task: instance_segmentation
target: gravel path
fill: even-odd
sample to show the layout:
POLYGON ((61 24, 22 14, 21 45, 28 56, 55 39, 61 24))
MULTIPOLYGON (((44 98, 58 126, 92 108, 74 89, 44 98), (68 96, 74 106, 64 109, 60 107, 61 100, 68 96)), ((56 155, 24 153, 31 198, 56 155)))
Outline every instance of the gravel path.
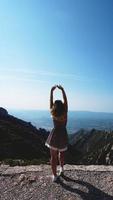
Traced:
POLYGON ((51 170, 50 166, 46 165, 42 165, 38 166, 17 167, 1 166, 0 169, 0 200, 113 200, 113 166, 74 166, 66 165, 65 168, 64 176, 59 178, 58 183, 52 183, 51 178, 51 170))

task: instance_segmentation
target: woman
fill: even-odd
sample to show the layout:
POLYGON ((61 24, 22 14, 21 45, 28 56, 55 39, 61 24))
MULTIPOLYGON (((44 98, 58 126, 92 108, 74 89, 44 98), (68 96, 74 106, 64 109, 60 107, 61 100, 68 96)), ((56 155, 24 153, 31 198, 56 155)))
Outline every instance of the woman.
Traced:
POLYGON ((58 176, 57 175, 57 163, 59 159, 60 168, 60 172, 59 174, 60 176, 63 172, 64 158, 64 153, 67 149, 68 141, 68 137, 66 127, 67 121, 67 117, 68 107, 67 98, 64 90, 62 86, 58 85, 51 87, 50 98, 50 110, 53 120, 54 127, 48 137, 46 141, 45 145, 50 148, 51 160, 51 164, 53 175, 53 180, 54 182, 57 181, 58 176), (60 89, 62 91, 63 99, 64 102, 60 101, 62 100, 56 100, 53 104, 53 92, 56 88, 60 89))

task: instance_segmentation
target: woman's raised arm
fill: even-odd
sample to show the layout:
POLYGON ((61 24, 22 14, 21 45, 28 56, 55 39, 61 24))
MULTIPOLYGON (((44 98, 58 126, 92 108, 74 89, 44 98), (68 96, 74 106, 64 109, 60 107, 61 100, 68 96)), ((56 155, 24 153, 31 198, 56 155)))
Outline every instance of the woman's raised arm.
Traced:
POLYGON ((60 85, 56 86, 62 91, 63 98, 65 107, 68 112, 68 103, 66 94, 64 88, 60 85))
POLYGON ((53 92, 56 88, 57 86, 56 85, 52 87, 50 93, 50 110, 52 108, 53 104, 53 92))

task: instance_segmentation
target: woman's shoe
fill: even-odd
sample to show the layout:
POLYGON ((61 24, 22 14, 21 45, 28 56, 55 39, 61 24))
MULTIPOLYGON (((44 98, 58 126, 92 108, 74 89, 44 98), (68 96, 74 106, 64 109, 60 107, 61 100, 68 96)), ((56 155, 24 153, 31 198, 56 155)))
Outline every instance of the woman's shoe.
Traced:
POLYGON ((63 176, 63 173, 64 171, 62 167, 60 167, 59 174, 59 176, 63 176))
POLYGON ((52 179, 52 181, 55 182, 59 181, 58 180, 58 176, 54 176, 53 174, 52 179))

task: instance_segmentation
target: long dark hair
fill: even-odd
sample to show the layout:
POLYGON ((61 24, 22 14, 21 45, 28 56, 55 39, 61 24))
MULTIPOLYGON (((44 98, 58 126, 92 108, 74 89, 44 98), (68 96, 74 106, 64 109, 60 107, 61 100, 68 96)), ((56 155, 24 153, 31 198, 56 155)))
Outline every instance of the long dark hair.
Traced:
POLYGON ((52 111, 52 113, 55 117, 59 117, 64 113, 65 109, 64 105, 61 100, 56 100, 53 105, 52 109, 51 113, 52 111))

